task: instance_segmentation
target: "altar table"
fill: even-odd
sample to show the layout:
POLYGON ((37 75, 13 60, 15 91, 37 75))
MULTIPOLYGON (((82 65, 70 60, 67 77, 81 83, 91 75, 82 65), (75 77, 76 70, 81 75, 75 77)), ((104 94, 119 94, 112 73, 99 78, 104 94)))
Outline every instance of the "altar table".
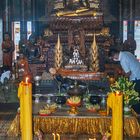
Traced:
MULTIPOLYGON (((76 116, 72 116, 66 115, 62 111, 62 115, 54 115, 45 117, 36 115, 34 117, 34 130, 35 132, 39 130, 39 129, 46 133, 50 133, 55 132, 62 134, 70 134, 68 133, 77 134, 99 134, 104 133, 108 131, 110 131, 111 125, 111 116, 101 116, 97 114, 85 112, 85 114, 76 116)), ((140 137, 140 126, 137 120, 134 116, 125 116, 124 119, 124 134, 131 137, 140 137)))
MULTIPOLYGON (((33 116, 33 120, 34 124, 33 123, 34 131, 35 132, 39 131, 37 130, 42 130, 44 133, 49 134, 56 132, 62 134, 87 134, 91 135, 96 134, 103 134, 108 131, 110 131, 111 125, 111 116, 102 116, 97 113, 91 113, 84 109, 80 109, 79 112, 80 113, 76 116, 69 116, 67 112, 68 108, 63 108, 58 110, 53 114, 52 114, 49 116, 39 116, 38 114, 34 114, 33 116)), ((131 137, 140 137, 140 126, 135 116, 129 115, 131 116, 125 116, 124 119, 124 135, 131 137)), ((19 121, 17 121, 18 117, 16 118, 15 119, 11 125, 11 127, 9 130, 8 134, 11 135, 16 135, 20 133, 19 126, 19 121)))

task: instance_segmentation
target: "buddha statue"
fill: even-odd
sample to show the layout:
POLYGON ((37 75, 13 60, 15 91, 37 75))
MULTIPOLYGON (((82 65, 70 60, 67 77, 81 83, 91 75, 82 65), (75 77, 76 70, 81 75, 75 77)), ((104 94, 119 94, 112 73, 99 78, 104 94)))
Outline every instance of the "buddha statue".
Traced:
POLYGON ((75 34, 74 32, 73 41, 73 42, 71 46, 70 47, 69 54, 69 58, 68 63, 65 67, 66 69, 79 70, 85 71, 87 70, 87 66, 85 64, 85 49, 82 45, 81 47, 80 41, 80 37, 77 31, 75 34))
POLYGON ((88 7, 86 8, 90 7, 89 0, 85 0, 85 4, 83 1, 84 0, 63 0, 64 6, 65 7, 69 9, 74 10, 78 9, 82 7, 88 7))
POLYGON ((22 33, 21 36, 21 40, 19 42, 19 52, 22 52, 24 56, 27 56, 27 53, 28 43, 26 35, 26 33, 22 33))
POLYGON ((71 16, 69 17, 74 16, 88 16, 86 15, 90 16, 93 16, 95 12, 95 9, 99 7, 94 8, 96 7, 91 7, 91 2, 88 0, 83 0, 85 1, 81 0, 63 0, 63 6, 59 9, 60 8, 56 9, 57 13, 56 11, 56 16, 71 16), (65 8, 62 8, 63 7, 65 8))
MULTIPOLYGON (((74 31, 73 36, 73 42, 71 46, 70 47, 70 51, 73 52, 75 52, 73 51, 77 49, 79 52, 80 56, 84 58, 85 54, 85 49, 83 45, 81 43, 80 38, 81 40, 80 35, 80 31, 74 31)), ((72 53, 71 52, 71 54, 72 54, 72 53)))
POLYGON ((32 62, 35 61, 36 63, 37 60, 40 61, 41 51, 39 46, 37 45, 35 36, 33 35, 31 35, 28 42, 28 51, 27 49, 28 55, 28 61, 32 62))

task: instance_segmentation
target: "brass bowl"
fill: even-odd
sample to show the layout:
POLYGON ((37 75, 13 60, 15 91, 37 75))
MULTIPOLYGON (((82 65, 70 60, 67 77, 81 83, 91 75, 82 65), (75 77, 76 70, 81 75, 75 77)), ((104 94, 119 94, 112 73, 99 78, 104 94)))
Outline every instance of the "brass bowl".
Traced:
POLYGON ((78 86, 70 86, 68 91, 67 94, 71 96, 83 96, 84 92, 85 94, 87 89, 86 86, 80 85, 78 86))

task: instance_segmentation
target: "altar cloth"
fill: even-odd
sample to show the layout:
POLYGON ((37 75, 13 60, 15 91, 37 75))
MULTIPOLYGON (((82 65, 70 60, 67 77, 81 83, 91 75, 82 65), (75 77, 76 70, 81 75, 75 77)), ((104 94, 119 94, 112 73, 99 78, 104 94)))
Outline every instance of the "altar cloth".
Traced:
MULTIPOLYGON (((51 116, 39 116, 38 114, 34 114, 33 117, 33 125, 34 133, 35 133, 39 130, 40 130, 47 134, 55 133, 56 132, 62 134, 87 134, 91 135, 96 134, 103 134, 108 131, 110 131, 111 125, 111 116, 102 116, 98 114, 92 113, 90 113, 84 110, 80 111, 79 115, 75 116, 71 116, 67 114, 66 110, 64 109, 65 110, 59 110, 55 113, 50 115, 51 116)), ((124 134, 125 136, 134 137, 140 137, 140 126, 136 117, 131 115, 129 116, 125 116, 124 119, 124 134)), ((8 132, 8 135, 16 136, 16 135, 20 134, 19 123, 19 114, 18 114, 11 125, 11 126, 8 132)))
MULTIPOLYGON (((103 134, 108 131, 110 131, 111 121, 111 117, 106 117, 108 116, 102 117, 104 116, 96 117, 98 116, 88 117, 79 117, 81 116, 73 117, 54 117, 50 116, 46 117, 35 116, 34 119, 34 131, 42 130, 45 133, 49 133, 56 132, 62 134, 100 134, 102 133, 103 134)), ((131 137, 140 137, 140 127, 136 118, 134 117, 125 117, 124 120, 124 134, 131 137)))

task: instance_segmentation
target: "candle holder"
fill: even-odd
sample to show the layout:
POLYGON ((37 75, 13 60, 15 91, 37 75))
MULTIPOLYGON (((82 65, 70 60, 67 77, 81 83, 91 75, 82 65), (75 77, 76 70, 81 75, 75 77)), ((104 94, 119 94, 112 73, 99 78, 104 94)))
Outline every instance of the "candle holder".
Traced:
POLYGON ((39 94, 35 94, 33 95, 35 98, 35 103, 39 103, 39 98, 43 95, 39 94))
POLYGON ((47 104, 51 104, 52 100, 51 101, 51 97, 55 96, 54 95, 50 93, 51 94, 44 94, 43 96, 47 98, 46 102, 47 104))
POLYGON ((71 108, 68 112, 69 115, 77 115, 79 112, 77 107, 81 105, 81 99, 80 98, 75 96, 76 97, 70 97, 67 101, 67 105, 71 107, 71 108))
POLYGON ((36 76, 34 77, 35 85, 38 86, 39 86, 39 83, 41 79, 41 76, 36 76))
POLYGON ((77 107, 81 105, 80 103, 78 104, 67 104, 71 107, 70 110, 68 112, 69 115, 77 115, 79 112, 77 107))

